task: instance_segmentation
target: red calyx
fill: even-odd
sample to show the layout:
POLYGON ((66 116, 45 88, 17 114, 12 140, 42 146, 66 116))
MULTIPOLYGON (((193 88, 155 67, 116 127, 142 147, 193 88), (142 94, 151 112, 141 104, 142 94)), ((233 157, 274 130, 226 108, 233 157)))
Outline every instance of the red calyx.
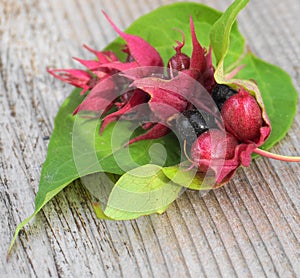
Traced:
POLYGON ((235 137, 229 133, 216 129, 211 129, 201 134, 197 139, 192 146, 191 151, 191 155, 193 160, 197 165, 200 171, 206 172, 209 167, 213 168, 217 166, 222 168, 225 160, 229 160, 233 158, 235 154, 235 150, 239 143, 235 137))
POLYGON ((228 131, 241 141, 244 142, 248 142, 250 141, 255 142, 259 139, 260 135, 260 129, 263 125, 262 114, 261 110, 255 98, 242 88, 236 95, 232 96, 227 100, 225 102, 222 108, 221 113, 224 123, 226 130, 228 131))
POLYGON ((176 52, 176 54, 169 59, 168 64, 167 64, 170 69, 178 71, 189 69, 190 65, 190 57, 187 55, 181 52, 182 47, 184 46, 185 42, 184 34, 182 32, 182 42, 177 41, 177 46, 175 47, 174 48, 176 52))

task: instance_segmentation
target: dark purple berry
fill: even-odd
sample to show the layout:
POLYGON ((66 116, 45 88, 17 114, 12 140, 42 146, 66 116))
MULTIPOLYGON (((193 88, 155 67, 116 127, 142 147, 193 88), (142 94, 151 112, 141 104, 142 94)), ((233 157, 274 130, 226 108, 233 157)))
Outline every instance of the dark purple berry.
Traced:
POLYGON ((178 139, 182 142, 186 141, 186 145, 191 145, 196 139, 199 135, 211 128, 215 128, 216 124, 214 116, 204 111, 195 109, 193 110, 187 110, 182 113, 176 120, 176 128, 178 135, 178 139))
POLYGON ((228 86, 224 84, 218 84, 213 88, 212 93, 212 97, 221 112, 221 110, 223 105, 227 99, 236 94, 237 94, 237 91, 228 86))

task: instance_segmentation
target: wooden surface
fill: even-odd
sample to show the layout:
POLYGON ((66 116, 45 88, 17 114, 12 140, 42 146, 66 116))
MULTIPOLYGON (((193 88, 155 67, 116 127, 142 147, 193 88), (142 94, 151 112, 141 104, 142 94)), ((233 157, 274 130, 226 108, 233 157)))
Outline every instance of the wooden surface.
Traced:
MULTIPOLYGON (((20 235, 14 248, 10 261, 6 263, 5 256, 16 225, 32 213, 42 164, 46 155, 48 139, 53 129, 53 121, 59 107, 72 88, 53 79, 45 71, 46 67, 74 67, 71 57, 90 57, 81 47, 83 43, 101 49, 116 36, 101 14, 101 9, 105 10, 123 30, 135 19, 161 5, 176 2, 169 0, 21 0, 1 0, 0 5, 0 192, 0 277, 252 277, 300 277, 300 164, 291 164, 259 158, 246 169, 240 169, 234 179, 229 184, 202 197, 197 192, 186 192, 162 216, 154 215, 133 221, 115 222, 97 220, 90 205, 88 193, 78 184, 71 185, 51 201, 20 235)), ((253 0, 239 17, 240 27, 254 53, 286 70, 292 76, 296 89, 300 90, 300 0, 253 0)), ((300 154, 300 123, 299 113, 286 138, 272 149, 273 152, 289 155, 300 154)), ((204 0, 205 4, 224 10, 231 0, 204 0)))

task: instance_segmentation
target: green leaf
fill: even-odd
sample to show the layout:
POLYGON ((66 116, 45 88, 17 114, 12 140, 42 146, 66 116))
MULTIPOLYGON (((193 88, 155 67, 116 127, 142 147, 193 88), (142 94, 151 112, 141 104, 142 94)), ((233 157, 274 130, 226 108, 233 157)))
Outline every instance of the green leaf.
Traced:
POLYGON ((190 189, 197 190, 208 190, 212 189, 214 184, 215 184, 215 177, 210 177, 203 174, 194 170, 191 170, 187 171, 186 168, 183 168, 177 165, 173 166, 167 167, 162 168, 163 173, 171 180, 175 183, 179 185, 190 189))
POLYGON ((230 44, 230 36, 232 29, 234 23, 239 12, 248 4, 249 0, 235 0, 222 15, 214 24, 211 30, 210 34, 210 38, 212 47, 216 60, 217 65, 224 60, 229 48, 230 44))
POLYGON ((169 180, 164 173, 161 166, 151 164, 147 164, 132 170, 122 175, 115 185, 109 197, 107 205, 104 211, 104 214, 109 217, 116 220, 127 220, 154 213, 161 213, 165 211, 169 204, 171 204, 178 196, 182 188, 182 187, 169 180))

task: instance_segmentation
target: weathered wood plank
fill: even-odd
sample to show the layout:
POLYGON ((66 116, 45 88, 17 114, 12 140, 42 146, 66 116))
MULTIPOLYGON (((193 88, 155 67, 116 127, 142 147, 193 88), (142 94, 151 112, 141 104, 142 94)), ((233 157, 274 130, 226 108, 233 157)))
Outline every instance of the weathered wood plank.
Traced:
MULTIPOLYGON (((161 5, 178 1, 164 0, 125 0, 121 1, 95 0, 86 1, 72 0, 23 0, 3 0, 0 4, 0 232, 1 244, 0 277, 206 277, 295 277, 300 275, 300 164, 286 163, 259 158, 248 168, 239 170, 234 180, 224 187, 202 196, 195 192, 185 192, 162 216, 154 215, 131 221, 120 222, 100 221, 96 218, 91 207, 89 194, 78 182, 68 187, 50 202, 20 235, 9 263, 5 257, 7 248, 17 224, 32 213, 41 169, 47 150, 48 139, 53 129, 53 121, 60 105, 71 90, 71 86, 63 85, 46 74, 45 67, 71 67, 75 64, 70 57, 92 57, 82 47, 83 42, 99 50, 117 36, 101 14, 101 9, 105 10, 122 29, 143 14, 161 5)), ((289 0, 274 4, 272 0, 253 0, 239 17, 241 29, 254 53, 270 62, 278 65, 290 73, 297 89, 300 90, 300 20, 299 16, 300 4, 298 0, 289 0)), ((300 125, 299 112, 287 137, 273 148, 274 152, 290 155, 300 154, 300 125)), ((206 0, 202 2, 222 10, 232 1, 220 1, 206 0)))

